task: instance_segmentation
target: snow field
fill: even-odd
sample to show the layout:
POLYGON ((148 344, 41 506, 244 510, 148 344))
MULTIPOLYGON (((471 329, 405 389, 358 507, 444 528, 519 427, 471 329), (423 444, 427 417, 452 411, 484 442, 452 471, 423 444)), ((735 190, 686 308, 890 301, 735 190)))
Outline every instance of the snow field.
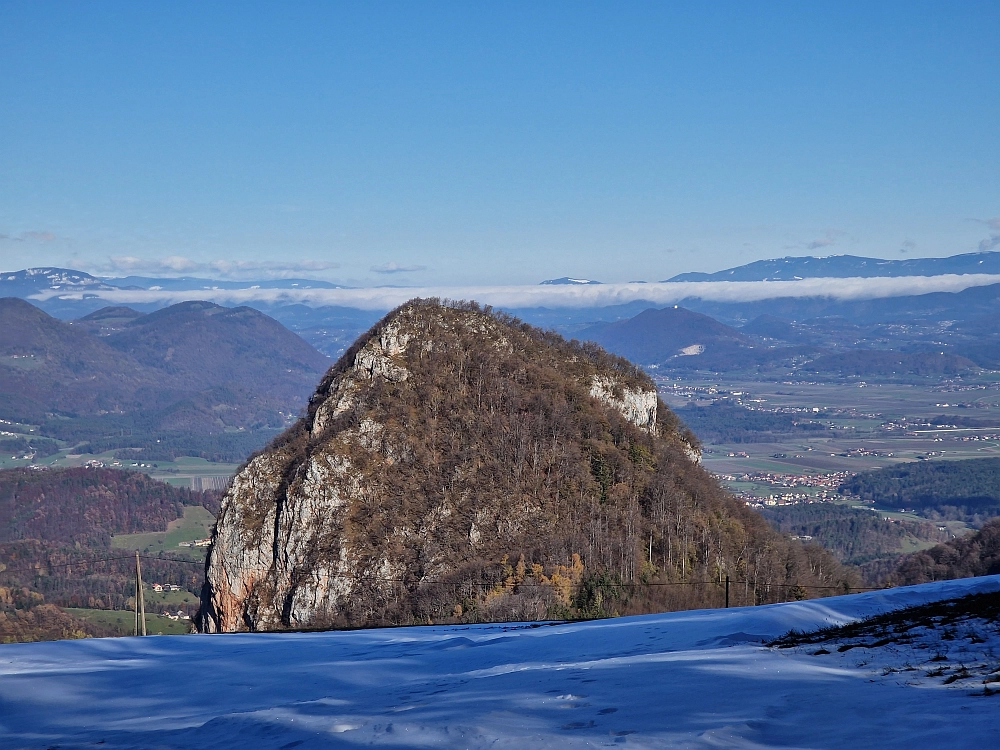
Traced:
MULTIPOLYGON (((750 608, 685 612, 560 625, 535 624, 412 628, 305 634, 253 634, 103 639, 0 646, 0 748, 303 748, 582 748, 586 747, 687 748, 1000 748, 1000 697, 975 697, 964 679, 948 684, 924 670, 896 671, 900 664, 928 660, 937 643, 917 653, 901 648, 855 648, 814 656, 816 645, 777 650, 760 644, 792 630, 809 631, 908 606, 1000 589, 1000 575, 817 600, 750 608)), ((995 638, 966 646, 986 658, 1000 646, 995 638)))

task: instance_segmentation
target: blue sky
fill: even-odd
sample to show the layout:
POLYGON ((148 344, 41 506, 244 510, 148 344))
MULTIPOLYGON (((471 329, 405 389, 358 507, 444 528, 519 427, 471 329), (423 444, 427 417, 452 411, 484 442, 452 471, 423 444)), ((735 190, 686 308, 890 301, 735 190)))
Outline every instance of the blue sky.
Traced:
POLYGON ((714 270, 771 256, 847 253, 897 258, 968 253, 1000 242, 1000 67, 996 55, 1000 4, 992 3, 338 3, 257 4, 4 2, 0 15, 0 271, 48 263, 105 272, 170 272, 217 276, 313 275, 352 284, 527 284, 566 274, 610 281, 657 280, 688 270, 714 270))

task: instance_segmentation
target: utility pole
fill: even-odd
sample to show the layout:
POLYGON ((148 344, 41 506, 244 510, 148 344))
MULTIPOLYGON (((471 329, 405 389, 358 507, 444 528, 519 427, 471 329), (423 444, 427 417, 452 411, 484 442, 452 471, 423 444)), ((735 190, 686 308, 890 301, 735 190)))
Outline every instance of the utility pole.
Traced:
POLYGON ((729 575, 726 575, 725 586, 725 607, 729 609, 730 603, 730 594, 729 596, 730 588, 730 579, 729 575))
POLYGON ((135 610, 135 635, 147 636, 146 623, 143 592, 141 574, 139 552, 136 550, 136 587, 135 610))

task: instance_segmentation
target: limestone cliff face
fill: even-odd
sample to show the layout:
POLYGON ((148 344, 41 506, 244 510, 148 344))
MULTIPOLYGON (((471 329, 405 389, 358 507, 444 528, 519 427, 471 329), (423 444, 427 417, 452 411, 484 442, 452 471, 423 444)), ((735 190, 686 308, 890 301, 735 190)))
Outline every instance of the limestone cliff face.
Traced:
POLYGON ((596 374, 591 381, 590 395, 620 412, 627 420, 655 435, 658 398, 656 391, 640 387, 632 388, 623 387, 615 378, 596 374))
MULTIPOLYGON (((322 381, 302 422, 241 469, 224 499, 210 551, 202 608, 202 628, 209 632, 311 627, 338 622, 365 623, 394 611, 402 622, 419 608, 413 603, 432 582, 480 580, 485 568, 518 551, 540 566, 538 576, 578 554, 590 570, 619 564, 618 575, 634 573, 636 550, 647 545, 640 527, 596 538, 595 523, 627 528, 621 514, 634 513, 657 468, 689 467, 696 443, 657 398, 654 383, 638 369, 590 345, 580 345, 477 308, 415 301, 392 313, 351 348, 322 381)), ((471 596, 458 596, 468 610, 471 596)))

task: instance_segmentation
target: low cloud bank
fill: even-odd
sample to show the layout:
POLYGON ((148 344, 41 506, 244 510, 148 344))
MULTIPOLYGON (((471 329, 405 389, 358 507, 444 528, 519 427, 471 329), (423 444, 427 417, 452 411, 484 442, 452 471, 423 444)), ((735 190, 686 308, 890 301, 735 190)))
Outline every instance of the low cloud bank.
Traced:
POLYGON ((314 273, 339 268, 339 264, 335 262, 317 261, 235 261, 228 260, 196 261, 186 257, 177 255, 158 259, 147 259, 130 256, 112 256, 106 263, 82 267, 87 270, 106 275, 145 275, 169 277, 179 274, 206 273, 230 279, 246 279, 262 277, 281 279, 304 273, 314 273))
MULTIPOLYGON (((1000 275, 976 274, 950 275, 883 278, 817 278, 789 281, 636 283, 591 285, 378 287, 335 289, 262 289, 159 291, 145 290, 110 290, 86 293, 114 304, 169 304, 192 300, 207 300, 226 305, 257 303, 288 304, 300 303, 315 307, 333 305, 369 310, 388 310, 414 297, 433 297, 471 300, 506 308, 548 307, 553 308, 601 307, 643 300, 662 305, 675 304, 688 297, 723 302, 746 302, 785 297, 821 297, 845 300, 904 296, 940 292, 957 292, 972 287, 1000 283, 1000 275)), ((55 297, 68 300, 82 298, 83 294, 69 294, 52 291, 33 296, 41 301, 55 297)))

